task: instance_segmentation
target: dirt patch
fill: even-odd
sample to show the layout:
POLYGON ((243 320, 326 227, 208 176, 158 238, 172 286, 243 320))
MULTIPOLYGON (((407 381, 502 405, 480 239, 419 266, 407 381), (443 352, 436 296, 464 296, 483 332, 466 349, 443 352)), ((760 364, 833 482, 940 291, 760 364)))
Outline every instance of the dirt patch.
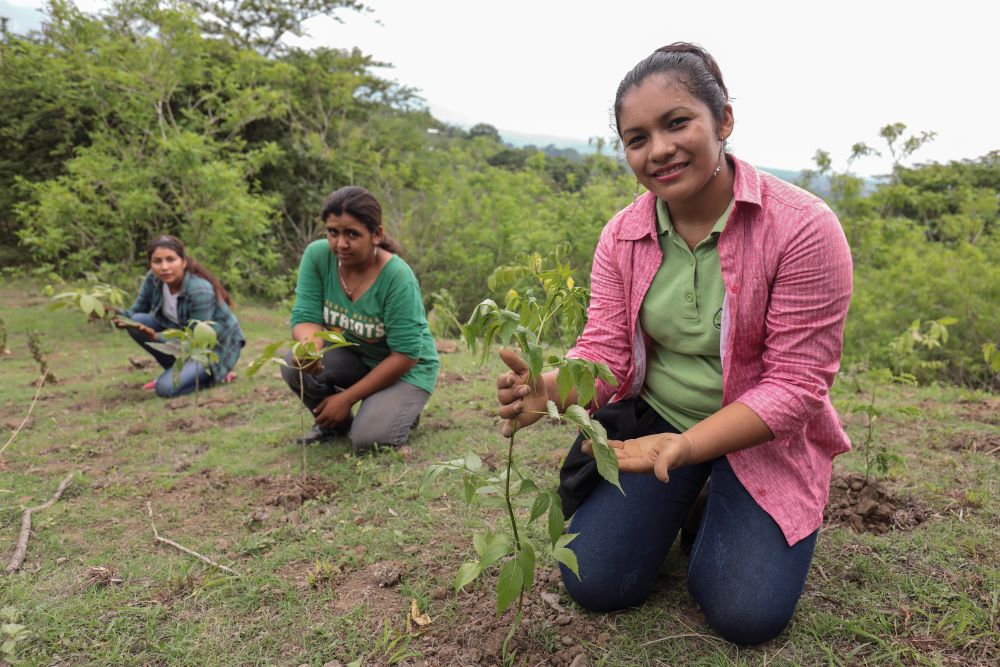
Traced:
POLYGON ((460 351, 460 345, 459 341, 451 339, 437 339, 435 342, 436 351, 440 353, 447 354, 456 353, 460 351))
POLYGON ((871 478, 866 483, 864 475, 856 473, 847 473, 835 470, 831 482, 830 501, 825 511, 825 522, 831 525, 846 525, 858 532, 868 532, 880 534, 892 529, 901 530, 909 530, 924 522, 931 514, 930 510, 921 507, 911 499, 895 498, 881 481, 871 478))
POLYGON ((1000 432, 978 432, 964 434, 959 437, 948 441, 947 446, 953 451, 959 451, 980 452, 992 455, 1000 456, 1000 432))
POLYGON ((960 404, 960 408, 959 413, 964 421, 972 421, 994 425, 1000 424, 1000 398, 986 398, 977 402, 965 404, 960 404))
POLYGON ((438 381, 439 386, 444 386, 457 383, 464 383, 468 382, 468 378, 464 374, 452 372, 444 371, 439 374, 438 381))
POLYGON ((298 508, 307 500, 318 498, 329 498, 335 496, 337 486, 318 476, 310 476, 303 480, 301 477, 282 476, 278 477, 260 476, 253 479, 254 486, 263 487, 265 505, 278 506, 286 510, 293 510, 298 508))
MULTIPOLYGON (((536 582, 534 591, 525 595, 522 622, 508 645, 508 650, 516 653, 518 664, 542 667, 565 667, 593 664, 587 659, 585 645, 611 641, 607 617, 583 613, 576 610, 562 593, 558 571, 552 571, 536 582)), ((450 627, 436 628, 433 623, 426 629, 420 649, 427 665, 469 665, 499 666, 503 643, 515 611, 511 609, 498 619, 491 585, 487 590, 457 593, 456 623, 450 627)), ((443 601, 454 594, 449 590, 434 591, 434 597, 443 601)))

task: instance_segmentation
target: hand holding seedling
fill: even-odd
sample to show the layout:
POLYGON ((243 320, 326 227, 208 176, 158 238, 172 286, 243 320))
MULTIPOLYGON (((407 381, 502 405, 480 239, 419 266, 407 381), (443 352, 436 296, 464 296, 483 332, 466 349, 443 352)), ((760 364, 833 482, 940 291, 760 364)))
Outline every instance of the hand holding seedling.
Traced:
POLYGON ((499 349, 499 355, 510 370, 497 378, 497 397, 500 404, 499 414, 504 420, 500 431, 504 437, 510 437, 515 430, 531 425, 547 414, 547 403, 549 399, 544 377, 532 381, 530 370, 526 362, 515 352, 508 348, 499 349))

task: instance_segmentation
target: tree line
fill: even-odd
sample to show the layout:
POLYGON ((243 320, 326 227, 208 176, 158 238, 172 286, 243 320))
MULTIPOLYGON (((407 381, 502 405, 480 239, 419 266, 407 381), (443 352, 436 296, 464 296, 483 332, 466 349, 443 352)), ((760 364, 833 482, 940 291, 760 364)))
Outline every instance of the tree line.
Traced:
MULTIPOLYGON (((326 194, 345 184, 365 185, 382 201, 387 231, 399 240, 429 299, 464 317, 486 294, 486 279, 494 269, 532 251, 561 253, 581 277, 587 275, 598 234, 607 220, 633 199, 634 180, 601 141, 597 152, 579 159, 504 145, 495 129, 482 123, 466 131, 433 118, 416 91, 384 78, 381 64, 356 49, 287 47, 282 37, 302 33, 304 20, 319 13, 342 17, 366 8, 353 0, 223 0, 118 0, 99 16, 83 13, 67 0, 50 0, 42 30, 26 34, 0 33, 0 260, 7 265, 26 254, 24 270, 74 280, 88 274, 129 286, 143 267, 145 243, 160 232, 178 235, 240 295, 275 300, 289 296, 300 251, 319 234, 318 211, 326 194)), ((905 135, 905 126, 884 127, 882 138, 895 162, 892 173, 869 195, 849 165, 837 172, 824 152, 817 153, 817 170, 828 184, 827 199, 840 215, 856 261, 856 293, 848 323, 846 359, 909 364, 926 374, 976 386, 995 386, 997 376, 983 360, 983 345, 1000 343, 1000 244, 997 233, 998 152, 956 163, 906 166, 905 162, 931 135, 905 135), (898 340, 914 323, 956 317, 947 345, 921 351, 921 360, 900 361, 898 340)), ((851 157, 875 150, 859 143, 851 157)))

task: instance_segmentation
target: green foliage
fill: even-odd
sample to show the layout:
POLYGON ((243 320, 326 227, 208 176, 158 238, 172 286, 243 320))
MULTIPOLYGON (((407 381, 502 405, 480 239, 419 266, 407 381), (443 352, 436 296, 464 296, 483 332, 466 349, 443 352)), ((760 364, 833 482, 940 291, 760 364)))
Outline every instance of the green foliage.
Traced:
POLYGON ((461 323, 458 318, 457 311, 457 303, 449 290, 442 288, 430 294, 431 306, 427 316, 429 327, 435 338, 452 338, 461 334, 461 323))
POLYGON ((11 351, 7 348, 8 333, 6 324, 2 317, 0 319, 0 355, 10 355, 11 351))
POLYGON ((0 612, 0 657, 3 661, 13 664, 19 663, 18 656, 22 649, 18 645, 27 640, 31 634, 25 626, 17 622, 20 615, 14 607, 4 607, 0 612))
MULTIPOLYGON (((192 361, 198 363, 207 368, 218 362, 219 358, 215 350, 218 343, 218 335, 211 321, 191 320, 184 329, 169 329, 162 331, 160 335, 164 338, 165 342, 151 342, 147 344, 160 352, 174 357, 175 361, 172 367, 172 377, 174 390, 178 387, 182 369, 187 362, 192 361)), ((194 401, 197 406, 198 380, 196 375, 196 390, 194 394, 194 401)))
POLYGON ((73 290, 69 290, 56 294, 54 289, 50 284, 42 291, 51 298, 53 302, 50 306, 52 310, 66 308, 80 311, 89 318, 107 319, 115 315, 117 311, 125 306, 127 295, 124 291, 111 285, 94 280, 86 287, 73 290))
MULTIPOLYGON (((280 340, 269 343, 258 357, 252 361, 248 369, 247 377, 254 377, 267 363, 275 363, 296 370, 299 378, 300 400, 304 409, 304 389, 303 372, 320 363, 327 348, 336 348, 355 345, 344 338, 339 332, 329 331, 320 331, 307 340, 280 340), (297 364, 291 365, 284 360, 282 351, 285 347, 289 350, 297 364), (321 340, 326 344, 320 347, 315 344, 315 340, 321 340)), ((308 473, 307 446, 305 440, 306 433, 304 412, 300 410, 300 429, 302 449, 302 467, 301 474, 304 480, 308 473)))
MULTIPOLYGON (((474 534, 472 542, 479 559, 462 564, 455 578, 456 591, 474 581, 490 568, 499 567, 496 594, 498 616, 517 600, 516 612, 502 649, 504 660, 514 662, 507 646, 522 618, 523 593, 532 587, 539 552, 564 565, 579 577, 577 559, 568 545, 576 535, 564 534, 564 519, 561 501, 556 490, 541 489, 518 469, 514 461, 516 428, 509 438, 506 467, 497 474, 484 470, 481 459, 475 453, 427 468, 422 485, 427 486, 444 471, 460 471, 467 504, 499 504, 507 509, 510 534, 489 531, 474 534), (538 549, 522 528, 517 516, 528 510, 528 524, 548 513, 548 544, 538 549)), ((590 290, 576 286, 570 265, 555 252, 552 259, 555 268, 546 268, 547 263, 537 252, 526 257, 522 264, 498 267, 487 281, 491 291, 507 289, 505 309, 489 298, 479 303, 461 332, 471 351, 481 348, 481 364, 496 344, 507 345, 515 342, 530 370, 531 381, 537 382, 546 368, 557 370, 557 382, 562 402, 574 390, 584 406, 593 398, 596 378, 615 382, 606 365, 551 355, 546 359, 542 344, 552 332, 575 337, 583 327, 590 290)), ((606 430, 579 405, 570 405, 563 418, 574 425, 591 441, 599 475, 620 489, 617 458, 609 446, 606 430)), ((561 419, 555 402, 549 400, 546 414, 557 420, 561 419)))
POLYGON ((849 412, 863 415, 865 420, 864 427, 864 439, 856 445, 865 458, 865 484, 867 484, 873 472, 880 478, 884 478, 889 472, 892 465, 902 463, 903 459, 891 449, 889 444, 878 430, 877 424, 884 414, 884 409, 877 401, 879 391, 892 384, 916 385, 916 379, 910 374, 894 374, 891 370, 883 368, 878 369, 856 368, 851 371, 858 394, 868 393, 868 400, 853 400, 848 402, 847 407, 849 412))

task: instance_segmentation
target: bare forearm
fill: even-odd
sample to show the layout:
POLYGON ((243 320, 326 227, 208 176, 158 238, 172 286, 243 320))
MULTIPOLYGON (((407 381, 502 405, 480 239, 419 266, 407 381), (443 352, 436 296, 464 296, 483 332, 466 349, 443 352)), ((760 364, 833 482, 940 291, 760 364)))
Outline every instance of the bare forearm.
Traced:
POLYGON ((682 434, 690 442, 689 453, 690 460, 683 462, 684 465, 703 462, 763 443, 772 439, 773 435, 768 427, 753 410, 740 402, 733 402, 704 420, 696 424, 682 434))

